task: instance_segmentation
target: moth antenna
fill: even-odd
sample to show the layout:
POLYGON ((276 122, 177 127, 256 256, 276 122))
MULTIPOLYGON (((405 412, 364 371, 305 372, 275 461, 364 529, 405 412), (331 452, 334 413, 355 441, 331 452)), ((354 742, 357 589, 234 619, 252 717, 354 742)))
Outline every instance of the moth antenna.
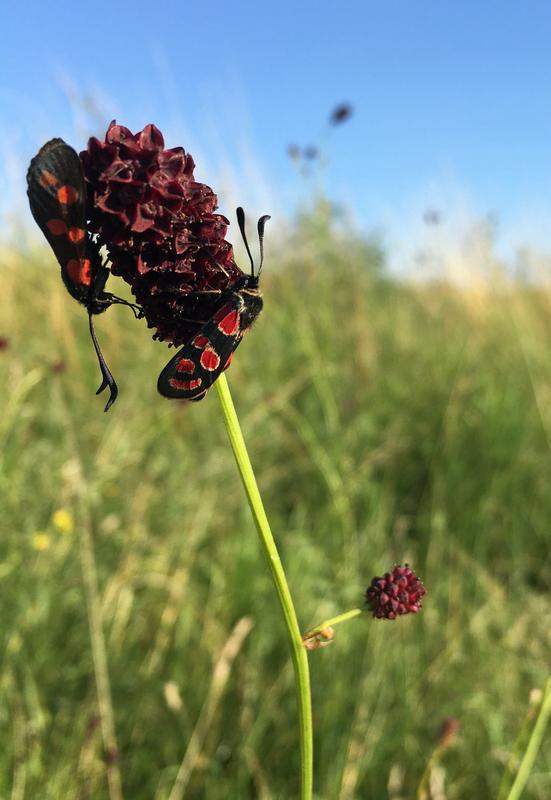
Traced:
POLYGON ((93 323, 92 313, 89 313, 89 328, 91 336, 98 360, 103 379, 101 384, 96 393, 99 394, 105 390, 108 386, 110 390, 110 396, 104 409, 104 412, 107 412, 116 399, 118 394, 118 387, 106 363, 97 340, 93 323))
POLYGON ((258 270, 257 275, 260 275, 262 268, 264 257, 264 249, 263 245, 264 239, 264 231, 266 222, 271 219, 271 215, 263 215, 258 221, 257 225, 259 241, 260 255, 260 262, 258 270))
POLYGON ((240 231, 251 263, 251 275, 255 276, 254 275, 254 263, 249 246, 246 235, 245 230, 245 215, 244 211, 242 207, 238 207, 236 210, 236 214, 240 231))

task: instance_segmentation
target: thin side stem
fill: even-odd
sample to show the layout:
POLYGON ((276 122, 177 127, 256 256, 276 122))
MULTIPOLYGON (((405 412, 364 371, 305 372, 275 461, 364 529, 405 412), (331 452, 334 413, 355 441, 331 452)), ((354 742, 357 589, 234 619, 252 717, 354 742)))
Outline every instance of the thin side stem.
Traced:
POLYGON ((518 800, 520 797, 527 782, 538 752, 540 748, 551 714, 551 677, 549 677, 546 683, 544 694, 537 719, 514 781, 507 796, 507 800, 518 800))
POLYGON ((222 408, 229 438, 261 542, 268 561, 287 629, 295 676, 299 716, 301 763, 301 800, 311 800, 313 788, 313 739, 309 668, 307 654, 303 644, 295 609, 284 571, 256 481, 225 375, 223 373, 215 383, 222 408))
POLYGON ((365 609, 355 608, 323 621, 310 630, 305 633, 303 638, 314 636, 320 633, 325 629, 329 627, 333 627, 336 625, 359 616, 365 613, 365 609))

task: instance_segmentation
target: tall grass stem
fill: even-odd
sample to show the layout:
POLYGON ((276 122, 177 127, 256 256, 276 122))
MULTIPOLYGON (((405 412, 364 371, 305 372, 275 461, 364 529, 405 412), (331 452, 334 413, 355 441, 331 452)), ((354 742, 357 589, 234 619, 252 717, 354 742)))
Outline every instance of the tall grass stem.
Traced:
POLYGON ((95 553, 92 532, 92 524, 86 484, 83 473, 83 467, 70 409, 66 405, 65 410, 68 437, 74 457, 75 487, 79 517, 78 522, 80 559, 86 605, 100 725, 105 756, 109 796, 110 800, 123 800, 123 793, 121 772, 118 760, 119 756, 111 689, 105 636, 104 632, 95 553))
POLYGON ((222 408, 226 426, 233 451, 259 536, 268 561, 287 629, 294 669, 297 694, 299 717, 301 761, 301 800, 311 800, 313 788, 313 736, 309 669, 307 655, 303 643, 295 609, 284 571, 254 474, 226 378, 223 373, 215 384, 222 408))
POLYGON ((551 714, 551 677, 549 677, 546 683, 544 694, 536 721, 522 759, 515 779, 507 796, 507 800, 518 800, 521 796, 529 777, 542 742, 551 714))
POLYGON ((253 623, 250 617, 244 617, 239 620, 230 634, 219 655, 212 674, 211 684, 208 694, 189 740, 185 754, 178 771, 174 785, 167 800, 183 800, 185 793, 193 772, 200 760, 204 743, 221 700, 231 673, 233 662, 241 650, 244 642, 253 627, 253 623))
POLYGON ((105 638, 102 620, 101 603, 98 585, 96 563, 88 510, 83 514, 82 506, 85 502, 81 498, 80 528, 80 555, 88 618, 100 722, 105 755, 110 800, 123 800, 121 773, 118 762, 119 754, 116 735, 105 638))

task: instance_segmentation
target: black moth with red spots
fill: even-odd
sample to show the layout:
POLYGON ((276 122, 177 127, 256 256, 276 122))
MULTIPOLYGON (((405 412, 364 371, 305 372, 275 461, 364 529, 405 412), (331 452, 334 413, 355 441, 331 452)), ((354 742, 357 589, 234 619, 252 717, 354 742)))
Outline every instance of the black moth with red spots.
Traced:
POLYGON ((240 229, 251 264, 251 274, 242 276, 234 285, 225 290, 198 293, 197 302, 193 305, 200 308, 206 319, 189 341, 182 347, 161 372, 158 381, 158 392, 169 398, 200 401, 222 372, 229 366, 233 354, 245 334, 262 310, 263 302, 258 282, 263 260, 263 240, 265 223, 270 218, 267 214, 258 220, 258 232, 260 248, 260 262, 258 272, 254 273, 254 264, 245 233, 245 216, 242 208, 237 208, 237 216, 240 229))
POLYGON ((102 264, 98 246, 89 233, 86 222, 86 192, 81 163, 77 152, 58 137, 45 144, 31 162, 27 173, 28 195, 31 211, 35 220, 47 239, 61 267, 61 276, 70 295, 86 307, 89 317, 89 328, 103 378, 97 394, 109 387, 110 396, 104 410, 108 410, 117 397, 118 391, 117 386, 100 350, 95 334, 92 317, 103 312, 114 303, 130 305, 137 314, 137 307, 103 290, 111 271, 102 264))
POLYGON ((180 147, 164 152, 162 136, 152 125, 136 136, 113 123, 109 129, 104 146, 91 148, 81 157, 61 139, 54 139, 44 145, 32 160, 27 175, 29 203, 35 219, 52 248, 61 267, 61 276, 70 294, 88 310, 90 331, 103 377, 98 393, 109 387, 110 397, 105 408, 106 412, 117 397, 118 389, 101 353, 93 328, 93 316, 106 310, 113 303, 129 304, 137 317, 145 317, 149 327, 158 329, 154 337, 170 341, 181 348, 159 375, 158 389, 165 397, 199 401, 231 362, 231 357, 262 308, 259 279, 263 258, 263 237, 267 214, 258 221, 260 264, 257 274, 246 237, 244 211, 237 209, 238 222, 251 263, 251 275, 245 275, 234 262, 231 247, 224 238, 227 220, 214 212, 217 200, 211 189, 193 179, 193 161, 180 147), (104 290, 111 270, 129 282, 141 305, 130 304, 104 290), (111 269, 101 262, 100 245, 107 248, 111 269), (149 200, 151 194, 160 205, 152 218, 149 200), (121 164, 129 174, 121 180, 121 164))

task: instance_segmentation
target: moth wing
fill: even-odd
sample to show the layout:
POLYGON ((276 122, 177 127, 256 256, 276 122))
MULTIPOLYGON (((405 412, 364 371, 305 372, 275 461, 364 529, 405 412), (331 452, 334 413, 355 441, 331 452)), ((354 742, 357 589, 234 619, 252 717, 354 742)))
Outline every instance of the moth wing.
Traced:
POLYGON ((102 267, 98 248, 88 236, 86 222, 86 188, 80 160, 76 151, 58 137, 46 143, 32 160, 27 173, 27 193, 32 214, 53 250, 60 265, 63 280, 69 292, 75 299, 85 303, 92 293, 96 296, 103 288, 108 272, 102 267), (101 283, 98 287, 98 276, 101 283))
POLYGON ((159 376, 157 387, 160 394, 169 398, 196 401, 202 399, 208 390, 229 365, 233 353, 241 341, 243 334, 241 326, 241 312, 243 308, 243 300, 237 291, 201 328, 186 345, 180 349, 164 368, 159 376))
POLYGON ((61 267, 61 275, 67 289, 73 297, 88 308, 90 331, 102 374, 102 382, 98 394, 109 386, 110 396, 105 408, 106 412, 116 398, 118 389, 101 352, 94 330, 92 315, 105 310, 109 302, 103 298, 101 303, 96 302, 103 291, 109 272, 102 264, 99 249, 88 234, 86 222, 86 188, 81 164, 78 154, 59 137, 46 143, 31 161, 27 174, 27 193, 32 214, 50 245, 61 267))

